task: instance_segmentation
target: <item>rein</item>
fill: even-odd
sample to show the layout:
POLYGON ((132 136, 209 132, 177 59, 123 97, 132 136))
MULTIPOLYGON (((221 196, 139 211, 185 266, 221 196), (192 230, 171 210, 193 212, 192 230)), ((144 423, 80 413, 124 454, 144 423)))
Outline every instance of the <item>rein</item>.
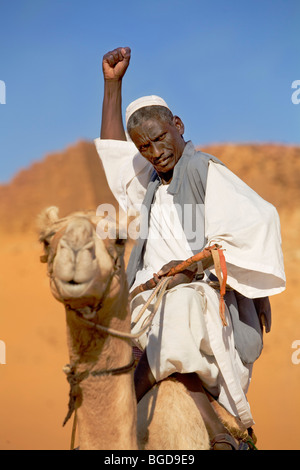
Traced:
MULTIPOLYGON (((157 285, 139 313, 138 317, 135 320, 131 325, 131 329, 136 324, 150 304, 156 295, 157 299, 152 312, 149 316, 146 324, 140 329, 138 333, 128 333, 119 331, 109 327, 106 327, 100 324, 94 322, 83 317, 79 309, 74 311, 78 317, 84 324, 101 332, 103 332, 109 335, 120 338, 125 340, 130 338, 130 340, 139 338, 149 327, 156 312, 159 306, 159 304, 170 280, 170 278, 163 278, 157 285)), ((101 307, 94 311, 95 315, 101 307)))
MULTIPOLYGON (((225 315, 225 309, 224 296, 226 292, 226 286, 227 274, 226 263, 223 251, 219 245, 215 244, 206 248, 202 251, 172 268, 166 276, 157 283, 152 279, 139 286, 130 294, 129 298, 130 302, 137 294, 147 290, 153 289, 152 293, 131 325, 131 329, 135 326, 156 295, 157 299, 152 312, 147 318, 147 322, 136 334, 122 332, 96 323, 83 317, 79 309, 75 311, 78 317, 88 326, 113 336, 123 339, 138 339, 149 327, 161 301, 171 277, 189 267, 202 260, 212 257, 219 283, 220 297, 220 315, 223 326, 227 326, 225 315)), ((113 272, 105 291, 109 288, 114 273, 113 272)), ((94 313, 95 315, 102 305, 102 299, 94 313)))

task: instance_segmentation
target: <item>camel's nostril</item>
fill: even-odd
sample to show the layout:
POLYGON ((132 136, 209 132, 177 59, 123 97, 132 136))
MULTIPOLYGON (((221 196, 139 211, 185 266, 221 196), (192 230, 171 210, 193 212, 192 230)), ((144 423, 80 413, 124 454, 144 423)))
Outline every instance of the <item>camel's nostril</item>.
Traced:
POLYGON ((93 244, 89 249, 89 251, 92 259, 93 261, 96 257, 95 245, 93 244))

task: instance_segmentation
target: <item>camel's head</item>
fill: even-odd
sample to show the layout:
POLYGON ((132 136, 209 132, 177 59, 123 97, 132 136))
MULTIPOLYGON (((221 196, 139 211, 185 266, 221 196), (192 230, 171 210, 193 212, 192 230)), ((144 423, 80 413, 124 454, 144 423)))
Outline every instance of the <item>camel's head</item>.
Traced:
POLYGON ((98 306, 103 297, 112 298, 118 294, 121 288, 127 288, 124 272, 123 254, 124 250, 124 239, 112 236, 115 232, 115 222, 111 221, 112 235, 102 240, 97 234, 97 225, 103 218, 97 216, 91 212, 74 213, 66 217, 59 219, 57 207, 49 207, 39 217, 40 240, 44 246, 44 254, 40 260, 48 264, 48 271, 52 293, 60 301, 71 308, 86 310, 86 316, 98 306))

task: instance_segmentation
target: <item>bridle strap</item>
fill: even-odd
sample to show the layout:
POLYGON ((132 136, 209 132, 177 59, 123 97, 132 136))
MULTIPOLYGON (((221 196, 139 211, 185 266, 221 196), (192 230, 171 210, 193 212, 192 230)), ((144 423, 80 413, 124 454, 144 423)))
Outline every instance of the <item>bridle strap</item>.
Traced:
POLYGON ((135 360, 133 357, 130 362, 124 366, 116 368, 108 369, 94 370, 90 371, 86 370, 80 373, 76 373, 76 367, 68 364, 64 366, 63 370, 67 376, 67 379, 70 385, 68 411, 63 423, 63 427, 68 422, 76 408, 76 399, 78 395, 80 383, 85 380, 90 376, 94 377, 113 376, 125 374, 131 371, 135 366, 135 360))
POLYGON ((110 369, 106 370, 91 371, 90 374, 91 376, 96 377, 110 375, 122 375, 122 374, 130 372, 134 367, 135 365, 135 360, 136 359, 132 358, 131 362, 124 366, 117 368, 110 369))

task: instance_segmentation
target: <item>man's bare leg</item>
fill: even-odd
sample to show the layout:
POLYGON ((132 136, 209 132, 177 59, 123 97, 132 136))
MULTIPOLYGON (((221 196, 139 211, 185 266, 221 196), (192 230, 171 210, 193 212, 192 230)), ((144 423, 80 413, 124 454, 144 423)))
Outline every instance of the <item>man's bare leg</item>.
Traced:
POLYGON ((155 385, 156 381, 151 371, 148 361, 146 351, 145 349, 139 361, 135 370, 134 377, 134 382, 137 401, 138 403, 142 399, 145 394, 155 385))
MULTIPOLYGON (((190 395, 193 399, 204 421, 211 442, 218 434, 229 434, 227 430, 219 419, 212 406, 203 387, 201 380, 196 373, 188 373, 184 374, 178 373, 171 375, 174 377, 186 387, 190 395)), ((226 443, 216 442, 213 447, 214 450, 233 450, 232 445, 226 443)))
MULTIPOLYGON (((219 434, 229 434, 226 429, 220 421, 211 404, 204 390, 200 379, 196 373, 189 373, 185 374, 177 373, 172 375, 186 387, 194 401, 203 419, 211 441, 219 434)), ((148 362, 147 355, 145 350, 136 368, 134 376, 134 380, 137 402, 139 402, 146 393, 155 385, 156 381, 152 373, 148 362)), ((225 443, 216 443, 213 448, 216 450, 232 450, 232 445, 225 443)))

